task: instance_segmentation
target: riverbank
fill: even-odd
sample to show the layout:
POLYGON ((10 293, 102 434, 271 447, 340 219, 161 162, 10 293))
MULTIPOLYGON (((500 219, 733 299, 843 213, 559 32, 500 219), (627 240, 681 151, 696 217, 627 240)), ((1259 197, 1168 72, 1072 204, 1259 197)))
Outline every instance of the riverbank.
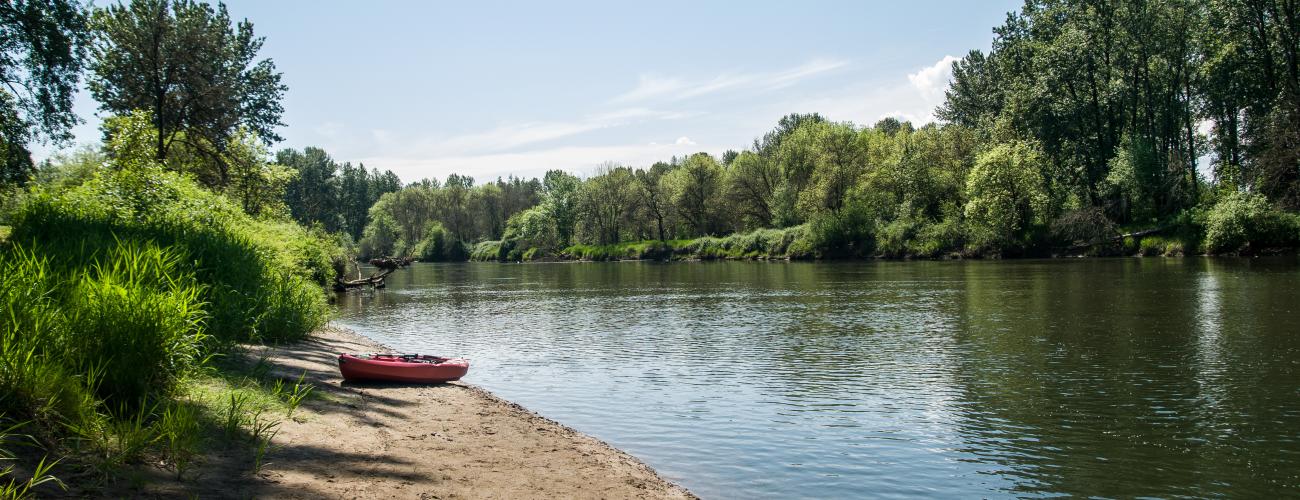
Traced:
POLYGON ((1199 251, 1196 240, 1182 237, 1168 237, 1156 235, 1127 236, 1099 245, 1054 248, 1040 252, 1017 255, 986 254, 958 251, 919 253, 898 252, 869 255, 856 255, 852 253, 819 253, 800 246, 783 231, 763 230, 757 232, 723 237, 703 237, 689 240, 641 241, 604 245, 573 245, 554 253, 531 247, 524 251, 501 252, 501 241, 486 241, 475 245, 468 260, 482 262, 557 262, 654 261, 698 261, 721 260, 753 261, 939 260, 1025 258, 1136 257, 1231 256, 1264 256, 1294 254, 1299 250, 1296 246, 1283 244, 1235 250, 1216 254, 1199 251), (763 237, 764 231, 771 231, 771 237, 763 237))
MULTIPOLYGON (((265 359, 272 376, 295 378, 305 372, 304 380, 315 385, 314 394, 277 431, 265 468, 237 482, 229 479, 248 474, 245 462, 213 455, 200 460, 190 480, 176 481, 164 470, 141 471, 143 488, 120 492, 132 496, 170 497, 195 495, 199 497, 368 498, 695 498, 688 491, 667 481, 637 459, 598 440, 540 416, 468 383, 453 383, 433 386, 358 384, 343 384, 336 365, 337 353, 387 350, 381 345, 346 329, 328 327, 315 331, 308 339, 281 347, 253 347, 242 355, 251 360, 265 359)), ((75 494, 106 493, 83 491, 75 494)))

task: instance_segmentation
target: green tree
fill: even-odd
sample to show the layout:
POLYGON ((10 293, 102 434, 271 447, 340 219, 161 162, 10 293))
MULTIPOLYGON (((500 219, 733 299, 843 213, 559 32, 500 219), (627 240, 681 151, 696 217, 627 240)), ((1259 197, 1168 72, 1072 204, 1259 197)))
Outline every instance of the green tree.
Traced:
POLYGON ((967 202, 964 213, 974 228, 973 236, 976 244, 994 251, 1018 250, 1026 247, 1029 229, 1045 224, 1049 210, 1049 202, 1042 173, 1043 159, 1041 154, 1026 142, 997 144, 979 155, 967 183, 967 202))
POLYGON ((1200 11, 1203 21, 1193 33, 1203 54, 1197 59, 1205 62, 1199 68, 1202 117, 1213 121, 1212 142, 1216 154, 1215 165, 1219 179, 1242 188, 1256 189, 1290 210, 1300 210, 1300 135, 1296 125, 1300 123, 1300 10, 1293 0, 1205 0, 1200 11))
POLYGON ((666 241, 667 237, 666 229, 671 223, 673 212, 671 204, 670 194, 662 180, 665 175, 673 169, 672 165, 664 162, 657 162, 647 169, 637 169, 634 174, 638 204, 644 214, 643 218, 651 222, 654 233, 659 241, 666 241))
POLYGON ((264 39, 254 36, 252 23, 246 20, 234 25, 224 4, 210 5, 189 0, 133 0, 127 5, 112 5, 94 12, 90 90, 104 111, 121 114, 138 109, 149 110, 158 133, 153 150, 156 159, 166 160, 175 141, 186 141, 191 148, 209 155, 219 168, 218 187, 229 182, 227 166, 220 156, 242 126, 270 144, 281 139, 273 130, 281 124, 281 99, 287 89, 270 58, 255 61, 264 39))
POLYGON ((719 202, 723 191, 723 170, 713 157, 705 153, 697 153, 687 158, 681 166, 664 176, 663 180, 667 185, 672 203, 685 227, 686 234, 691 236, 714 235, 719 234, 726 230, 726 222, 721 216, 722 207, 719 202))
POLYGON ((224 191, 241 206, 247 214, 255 216, 268 215, 283 216, 288 214, 284 199, 287 186, 297 173, 288 167, 268 162, 269 153, 265 144, 253 134, 241 128, 236 134, 223 155, 228 159, 224 162, 230 166, 230 181, 224 191))
POLYGON ((303 225, 321 224, 327 231, 339 231, 343 226, 343 220, 339 210, 340 194, 337 163, 322 148, 308 147, 301 151, 286 149, 279 151, 276 156, 276 162, 296 172, 292 180, 288 182, 285 192, 285 201, 293 218, 303 225))
POLYGON ((84 11, 79 2, 67 0, 12 0, 0 2, 0 81, 4 84, 0 89, 0 185, 25 182, 35 169, 27 147, 33 139, 49 138, 62 143, 70 138, 70 128, 79 121, 71 106, 81 69, 84 49, 88 35, 84 11))
POLYGON ((504 230, 505 225, 508 219, 504 206, 504 192, 498 183, 486 183, 475 188, 470 192, 471 215, 475 229, 475 233, 488 239, 499 239, 504 230))
POLYGON ((474 220, 471 211, 471 191, 474 185, 473 178, 456 174, 450 174, 440 190, 436 192, 436 205, 440 213, 438 218, 455 237, 461 240, 472 240, 474 236, 474 220))
POLYGON ((576 177, 560 170, 551 170, 546 173, 543 180, 543 205, 555 225, 560 245, 567 246, 572 243, 578 214, 578 191, 582 182, 576 177))
POLYGON ((822 123, 800 130, 807 133, 812 144, 812 164, 805 189, 799 194, 798 207, 807 214, 825 211, 837 213, 843 209, 850 192, 857 187, 860 179, 867 171, 868 148, 867 134, 856 131, 850 123, 822 123))
POLYGON ((777 163, 772 159, 751 151, 744 151, 737 155, 726 172, 726 182, 728 198, 740 211, 740 215, 743 220, 743 227, 752 228, 768 227, 774 220, 773 207, 777 190, 781 182, 781 172, 777 163))
POLYGON ((339 193, 340 213, 342 220, 342 228, 355 240, 359 240, 368 221, 368 211, 378 197, 372 195, 370 174, 363 164, 354 167, 350 162, 346 162, 342 165, 339 177, 339 193))
POLYGON ((536 248, 545 251, 552 251, 560 249, 562 245, 560 237, 556 230, 557 225, 546 208, 539 205, 512 215, 509 220, 502 238, 501 257, 508 257, 508 253, 512 251, 522 252, 532 248, 536 248))
POLYGON ((1050 189, 1067 191, 1075 205, 1114 207, 1117 201, 1103 193, 1112 162, 1125 142, 1149 145, 1161 174, 1149 180, 1159 185, 1178 184, 1166 191, 1153 186, 1150 192, 1187 194, 1157 201, 1159 216, 1169 215, 1189 206, 1197 191, 1196 160, 1203 146, 1196 133, 1197 67, 1200 62, 1192 36, 1198 29, 1202 13, 1197 0, 1080 2, 1055 0, 1027 0, 1020 12, 1009 15, 1005 24, 996 28, 993 49, 987 56, 976 50, 954 65, 954 80, 937 115, 955 124, 985 128, 985 138, 1030 139, 1039 144, 1045 157, 1050 189))
POLYGON ((631 218, 635 212, 637 197, 635 179, 631 169, 614 164, 606 164, 601 167, 601 172, 583 183, 579 191, 579 205, 581 225, 595 243, 606 244, 618 243, 625 228, 631 225, 631 218))

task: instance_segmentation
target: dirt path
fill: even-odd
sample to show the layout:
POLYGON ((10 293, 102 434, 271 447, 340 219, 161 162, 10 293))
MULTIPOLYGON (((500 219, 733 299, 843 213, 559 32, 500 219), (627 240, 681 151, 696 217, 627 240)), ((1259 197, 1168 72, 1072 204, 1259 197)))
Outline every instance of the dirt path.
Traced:
POLYGON ((689 492, 660 478, 652 469, 625 453, 468 384, 455 383, 435 386, 343 385, 335 363, 339 352, 372 352, 386 349, 347 330, 329 328, 318 332, 306 341, 287 347, 266 349, 276 373, 293 378, 304 371, 324 397, 310 398, 295 417, 282 424, 267 466, 258 475, 223 478, 220 466, 179 490, 147 488, 159 496, 181 493, 205 497, 370 498, 694 498, 689 492))

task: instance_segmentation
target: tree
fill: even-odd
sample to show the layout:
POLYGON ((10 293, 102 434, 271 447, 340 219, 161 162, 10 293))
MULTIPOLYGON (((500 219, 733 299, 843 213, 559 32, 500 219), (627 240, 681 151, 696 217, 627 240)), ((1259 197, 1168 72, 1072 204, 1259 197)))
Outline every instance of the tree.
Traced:
POLYGON ((372 195, 370 175, 363 164, 354 167, 350 162, 344 162, 339 177, 339 191, 340 213, 344 230, 355 240, 360 239, 368 220, 368 211, 378 197, 372 195))
MULTIPOLYGON (((804 211, 811 213, 822 211, 838 214, 844 206, 850 191, 854 189, 867 168, 867 135, 858 133, 849 123, 822 124, 804 129, 812 135, 815 152, 808 187, 800 194, 798 206, 804 211)), ((897 133, 900 127, 891 130, 897 133)))
POLYGON ((726 174, 726 182, 728 198, 739 210, 744 221, 743 226, 752 228, 766 227, 774 222, 773 204, 776 192, 781 182, 781 171, 775 160, 750 151, 745 151, 736 156, 726 174))
POLYGON ((979 50, 972 50, 962 59, 954 62, 952 67, 953 77, 951 85, 945 92, 945 101, 935 113, 938 118, 947 122, 969 127, 989 126, 1002 109, 1003 92, 1001 88, 996 64, 992 62, 979 50))
POLYGON ((128 6, 112 5, 94 12, 90 91, 105 112, 125 113, 138 109, 151 111, 158 134, 153 150, 158 161, 166 160, 173 143, 180 139, 213 158, 220 171, 217 181, 223 187, 229 180, 225 163, 220 158, 241 126, 271 144, 281 139, 274 131, 283 112, 280 102, 287 89, 270 59, 255 60, 263 42, 246 19, 234 26, 223 3, 216 8, 189 0, 132 0, 128 6))
POLYGON ((473 189, 470 193, 471 216, 474 223, 476 233, 490 239, 499 239, 504 230, 508 217, 504 209, 504 192, 498 183, 486 183, 473 189))
POLYGON ((581 182, 577 177, 560 170, 551 170, 546 173, 543 180, 544 191, 543 204, 555 226, 559 241, 562 246, 568 246, 572 241, 578 213, 578 192, 581 182))
POLYGON ((503 257, 512 250, 525 251, 530 248, 536 248, 546 251, 559 249, 561 245, 560 238, 556 231, 556 224, 546 209, 539 205, 512 215, 508 221, 502 239, 503 257))
POLYGON ((594 235, 597 244, 611 244, 620 242, 623 228, 630 224, 630 218, 633 213, 637 196, 634 175, 629 168, 611 164, 606 164, 601 167, 601 173, 583 183, 579 193, 580 200, 579 205, 585 229, 594 235))
POLYGON ((816 119, 789 120, 783 119, 780 128, 767 136, 772 136, 777 132, 781 132, 768 142, 777 145, 766 156, 771 158, 778 165, 781 174, 780 181, 774 193, 770 208, 772 212, 774 226, 785 227, 799 224, 807 220, 806 214, 800 212, 796 207, 799 197, 808 184, 814 173, 818 151, 817 138, 822 128, 826 126, 826 121, 818 116, 816 119), (787 126, 787 120, 796 124, 787 126))
POLYGON ((473 217, 471 213, 470 198, 474 181, 472 177, 455 174, 450 174, 441 189, 437 191, 435 204, 440 212, 439 219, 454 236, 461 240, 472 240, 474 236, 473 217))
POLYGON ((340 196, 337 163, 322 149, 308 146, 300 152, 292 149, 285 149, 277 153, 277 163, 296 171, 296 176, 286 185, 285 200, 293 218, 303 225, 320 224, 328 231, 337 231, 343 227, 343 219, 339 212, 340 196))
POLYGON ((1220 180, 1240 188, 1258 190, 1283 207, 1300 211, 1300 136, 1295 125, 1300 122, 1300 10, 1293 0, 1208 0, 1202 14, 1204 21, 1196 33, 1202 50, 1200 115, 1214 122, 1212 140, 1216 173, 1220 180))
POLYGON ((1049 213, 1048 198, 1042 174, 1043 160, 1041 154, 1029 144, 1022 142, 997 144, 978 156, 967 183, 967 202, 964 213, 976 230, 974 235, 976 243, 996 251, 1023 248, 1026 242, 1027 230, 1036 225, 1044 224, 1049 213))
POLYGON ((1019 13, 1011 14, 996 33, 992 51, 987 55, 975 50, 954 65, 954 78, 938 116, 954 124, 982 128, 986 139, 1034 141, 1042 151, 1053 198, 1071 198, 1074 205, 1112 207, 1119 201, 1104 194, 1113 159, 1125 143, 1149 145, 1162 174, 1152 179, 1156 183, 1175 182, 1174 190, 1193 194, 1160 201, 1158 215, 1169 215, 1186 207, 1197 189, 1195 168, 1201 145, 1195 130, 1199 56, 1192 38, 1205 14, 1196 0, 1079 2, 1050 0, 1027 0, 1019 13))
POLYGON ((722 192, 723 171, 714 158, 706 153, 698 153, 688 157, 679 168, 664 176, 663 181, 667 184, 670 197, 678 215, 685 224, 689 235, 695 236, 719 234, 725 229, 725 223, 720 216, 719 196, 722 192))
POLYGON ((664 175, 673 169, 672 165, 664 162, 657 162, 647 169, 637 169, 635 173, 636 189, 639 205, 653 222, 657 237, 661 241, 666 241, 665 225, 672 213, 670 194, 662 181, 664 175))
POLYGON ((288 167, 267 162, 269 155, 265 144, 253 134, 242 129, 235 135, 225 153, 231 174, 226 193, 239 203, 247 214, 257 216, 268 214, 284 215, 288 212, 284 200, 287 185, 293 180, 296 172, 288 167))
POLYGON ((69 140, 71 127, 79 121, 72 109, 72 101, 80 74, 88 33, 84 11, 79 2, 71 0, 11 0, 0 2, 0 82, 4 83, 0 91, 0 184, 23 183, 35 170, 27 146, 31 140, 45 137, 60 143, 69 140))

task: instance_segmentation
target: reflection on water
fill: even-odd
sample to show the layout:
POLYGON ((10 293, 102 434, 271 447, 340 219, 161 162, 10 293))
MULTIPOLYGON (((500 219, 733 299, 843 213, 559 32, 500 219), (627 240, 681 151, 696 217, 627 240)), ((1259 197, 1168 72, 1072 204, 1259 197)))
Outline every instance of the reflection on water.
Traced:
POLYGON ((399 349, 468 356, 474 365, 467 380, 635 454, 666 475, 706 498, 891 496, 1206 495, 1273 496, 1300 492, 1300 343, 1292 329, 1300 298, 1300 266, 1295 259, 1218 260, 1190 258, 1007 262, 490 264, 416 265, 391 276, 388 289, 342 295, 338 322, 399 349))

